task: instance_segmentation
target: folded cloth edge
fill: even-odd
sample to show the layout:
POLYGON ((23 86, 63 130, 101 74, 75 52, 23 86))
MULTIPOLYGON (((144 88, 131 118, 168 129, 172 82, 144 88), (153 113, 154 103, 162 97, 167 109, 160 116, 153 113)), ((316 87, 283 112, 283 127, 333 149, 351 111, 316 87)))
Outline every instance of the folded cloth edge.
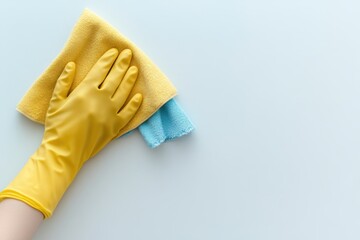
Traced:
POLYGON ((147 145, 151 148, 155 148, 167 141, 179 138, 192 132, 195 128, 192 122, 181 107, 174 98, 171 99, 156 112, 147 120, 138 127, 139 131, 143 137, 147 145))

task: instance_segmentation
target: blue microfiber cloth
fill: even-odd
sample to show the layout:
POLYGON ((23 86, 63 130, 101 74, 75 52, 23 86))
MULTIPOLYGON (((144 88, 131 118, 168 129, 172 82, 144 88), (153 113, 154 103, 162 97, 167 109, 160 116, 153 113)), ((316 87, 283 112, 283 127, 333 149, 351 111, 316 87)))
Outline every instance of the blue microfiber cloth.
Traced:
POLYGON ((190 120, 182 109, 174 99, 171 99, 165 104, 146 121, 138 127, 141 134, 149 147, 154 148, 158 146, 164 142, 168 140, 172 140, 187 134, 194 130, 194 126, 190 120))

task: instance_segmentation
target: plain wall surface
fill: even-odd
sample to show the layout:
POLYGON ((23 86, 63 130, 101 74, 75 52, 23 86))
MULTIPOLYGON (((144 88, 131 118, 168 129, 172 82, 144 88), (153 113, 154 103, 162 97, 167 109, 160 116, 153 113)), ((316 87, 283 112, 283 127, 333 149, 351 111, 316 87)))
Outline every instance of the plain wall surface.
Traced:
POLYGON ((39 240, 90 240, 94 239, 155 240, 316 240, 360 239, 360 23, 360 2, 347 0, 306 0, 300 1, 274 0, 253 0, 111 1, 1 1, 0 3, 0 99, 1 133, 0 188, 4 188, 16 175, 42 140, 43 127, 23 117, 14 109, 22 96, 40 74, 59 53, 84 8, 88 7, 111 24, 140 47, 163 71, 179 90, 178 101, 198 128, 193 134, 161 146, 154 150, 148 148, 137 132, 113 142, 98 155, 86 164, 66 193, 51 219, 45 221, 35 238, 39 240))

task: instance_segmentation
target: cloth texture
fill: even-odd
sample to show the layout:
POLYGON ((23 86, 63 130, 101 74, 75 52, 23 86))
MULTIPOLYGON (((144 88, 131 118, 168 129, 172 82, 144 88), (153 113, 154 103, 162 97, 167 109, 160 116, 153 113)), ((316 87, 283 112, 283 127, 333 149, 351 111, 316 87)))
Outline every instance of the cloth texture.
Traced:
POLYGON ((178 138, 189 133, 194 130, 194 126, 183 110, 174 99, 171 99, 146 121, 142 124, 138 128, 140 132, 144 138, 147 144, 150 148, 154 148, 166 141, 178 138))
MULTIPOLYGON (((62 51, 34 83, 17 106, 17 110, 32 120, 43 124, 55 84, 63 69, 66 64, 71 61, 76 63, 77 69, 73 83, 70 90, 71 92, 81 82, 98 59, 110 48, 116 48, 120 51, 128 48, 132 50, 133 56, 131 64, 137 66, 139 70, 137 82, 130 95, 129 99, 138 92, 143 94, 143 102, 138 112, 128 125, 119 132, 118 137, 136 128, 148 119, 166 103, 176 95, 176 89, 165 75, 149 58, 144 52, 105 21, 87 8, 83 13, 75 26, 69 38, 62 51)), ((170 122, 165 125, 171 128, 170 122)), ((162 126, 156 125, 156 129, 162 126)), ((164 122, 158 122, 159 125, 164 122)), ((150 145, 156 145, 155 143, 150 145)))

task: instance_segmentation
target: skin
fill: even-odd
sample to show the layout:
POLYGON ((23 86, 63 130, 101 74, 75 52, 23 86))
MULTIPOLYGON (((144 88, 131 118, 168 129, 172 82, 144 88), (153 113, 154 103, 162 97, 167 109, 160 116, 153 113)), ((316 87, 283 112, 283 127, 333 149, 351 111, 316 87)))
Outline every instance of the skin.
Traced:
POLYGON ((26 240, 31 239, 43 221, 44 217, 41 212, 18 200, 12 199, 4 199, 0 204, 0 239, 5 240, 26 240))

